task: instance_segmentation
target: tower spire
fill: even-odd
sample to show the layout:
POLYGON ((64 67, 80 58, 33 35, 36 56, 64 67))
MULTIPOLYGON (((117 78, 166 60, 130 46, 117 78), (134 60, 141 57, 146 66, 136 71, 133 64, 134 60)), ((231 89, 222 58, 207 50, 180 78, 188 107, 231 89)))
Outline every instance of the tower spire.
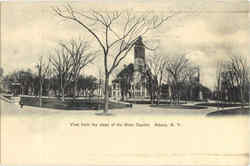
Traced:
POLYGON ((135 82, 139 82, 141 79, 142 74, 145 68, 145 49, 144 44, 142 40, 142 38, 140 35, 135 43, 134 48, 134 80, 138 80, 135 82))

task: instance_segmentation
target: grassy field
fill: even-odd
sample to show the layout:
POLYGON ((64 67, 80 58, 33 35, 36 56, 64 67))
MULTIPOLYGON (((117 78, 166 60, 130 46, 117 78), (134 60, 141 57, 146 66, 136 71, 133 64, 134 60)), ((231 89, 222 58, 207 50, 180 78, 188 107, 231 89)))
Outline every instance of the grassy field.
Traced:
MULTIPOLYGON (((212 103, 200 103, 195 105, 199 106, 203 106, 216 107, 239 107, 243 105, 239 103, 218 103, 214 102, 212 103)), ((244 104, 244 106, 248 106, 248 104, 244 104)))
POLYGON ((214 116, 228 116, 243 115, 249 115, 249 107, 247 108, 236 108, 221 110, 213 112, 207 114, 207 116, 211 117, 214 116))
POLYGON ((178 109, 206 109, 209 108, 205 106, 193 105, 173 105, 165 104, 161 104, 159 105, 151 105, 151 107, 167 108, 178 109))

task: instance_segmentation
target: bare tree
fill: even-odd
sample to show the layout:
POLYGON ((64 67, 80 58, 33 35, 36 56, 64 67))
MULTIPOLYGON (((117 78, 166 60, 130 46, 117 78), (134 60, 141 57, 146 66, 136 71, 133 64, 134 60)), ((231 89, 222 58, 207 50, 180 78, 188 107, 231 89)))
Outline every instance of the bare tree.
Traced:
POLYGON ((49 66, 47 74, 46 73, 47 77, 46 75, 47 81, 46 91, 47 89, 47 95, 50 96, 50 91, 52 88, 52 84, 53 86, 52 80, 54 76, 54 72, 52 68, 50 63, 48 63, 49 66))
POLYGON ((90 46, 88 42, 81 40, 71 40, 70 42, 66 43, 61 42, 60 44, 67 52, 70 56, 72 67, 70 71, 72 74, 72 79, 74 86, 73 98, 75 99, 77 90, 77 82, 80 75, 80 73, 83 69, 85 67, 89 64, 93 62, 95 58, 95 53, 89 51, 90 46))
POLYGON ((76 10, 69 4, 62 8, 57 7, 53 9, 56 14, 64 19, 73 21, 78 24, 95 38, 101 48, 103 52, 104 60, 105 82, 105 100, 104 113, 107 113, 108 109, 109 97, 109 82, 110 76, 113 71, 121 62, 128 54, 138 38, 143 35, 157 28, 163 23, 176 14, 176 13, 170 15, 166 17, 160 16, 152 12, 139 13, 135 13, 132 11, 106 11, 102 12, 94 10, 87 11, 87 12, 76 10))
POLYGON ((62 101, 64 101, 65 95, 65 89, 69 84, 72 77, 72 68, 73 64, 71 59, 71 55, 67 53, 69 52, 63 47, 61 45, 59 48, 55 49, 55 56, 50 56, 50 61, 53 67, 54 71, 56 71, 58 79, 60 82, 60 88, 62 97, 62 101))
POLYGON ((239 88, 240 100, 242 104, 243 107, 245 103, 245 93, 246 93, 249 80, 248 81, 249 73, 249 68, 248 63, 246 57, 240 56, 232 55, 230 56, 229 56, 228 60, 225 61, 224 66, 224 73, 227 73, 228 77, 227 77, 231 84, 239 88))
POLYGON ((247 90, 247 83, 249 82, 248 77, 249 73, 248 72, 248 63, 246 58, 242 56, 237 56, 235 55, 230 57, 231 65, 234 76, 235 74, 236 81, 238 85, 240 88, 240 96, 242 104, 243 107, 245 103, 245 96, 244 94, 247 90))
POLYGON ((161 93, 162 86, 163 80, 167 80, 165 79, 169 76, 164 72, 166 72, 166 68, 165 70, 166 64, 166 58, 161 54, 154 52, 154 53, 150 55, 147 59, 147 65, 149 68, 151 72, 152 77, 154 80, 155 86, 154 84, 155 89, 154 91, 155 95, 153 96, 156 96, 157 104, 159 104, 159 101, 161 93), (165 76, 166 78, 164 78, 165 76))
POLYGON ((166 62, 166 66, 165 68, 168 74, 168 81, 170 84, 172 90, 171 92, 172 98, 175 102, 179 103, 180 99, 180 91, 181 93, 180 85, 186 81, 194 75, 196 70, 195 69, 195 68, 191 63, 186 57, 184 54, 179 54, 181 55, 168 56, 166 62))
POLYGON ((43 88, 44 82, 46 78, 46 77, 49 73, 50 69, 49 70, 49 66, 50 68, 49 63, 46 63, 43 58, 43 56, 40 56, 38 63, 37 62, 36 67, 38 71, 39 84, 40 86, 39 97, 40 107, 42 107, 42 100, 41 98, 43 94, 43 88))

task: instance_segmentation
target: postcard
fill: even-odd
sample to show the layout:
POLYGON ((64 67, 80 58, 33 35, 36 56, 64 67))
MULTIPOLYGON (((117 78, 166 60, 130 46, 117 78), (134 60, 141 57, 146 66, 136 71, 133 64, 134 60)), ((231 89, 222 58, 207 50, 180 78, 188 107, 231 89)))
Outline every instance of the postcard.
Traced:
POLYGON ((153 166, 192 166, 247 166, 249 158, 249 118, 250 76, 248 1, 235 0, 173 0, 169 1, 161 0, 115 0, 84 0, 82 1, 23 1, 1 2, 1 52, 0 85, 1 121, 1 164, 5 166, 49 166, 53 165, 68 166, 86 165, 90 166, 153 166))

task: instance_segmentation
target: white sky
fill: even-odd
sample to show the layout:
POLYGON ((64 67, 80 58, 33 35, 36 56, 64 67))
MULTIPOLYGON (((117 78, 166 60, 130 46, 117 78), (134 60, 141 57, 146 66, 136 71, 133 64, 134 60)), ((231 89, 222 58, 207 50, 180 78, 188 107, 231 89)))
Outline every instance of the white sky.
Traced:
MULTIPOLYGON (((159 11, 173 10, 184 11, 202 11, 202 13, 196 14, 183 14, 174 18, 165 24, 155 32, 144 36, 144 40, 153 40, 158 39, 162 42, 160 49, 163 54, 173 54, 179 52, 189 52, 188 56, 190 60, 199 65, 201 69, 201 82, 210 88, 213 88, 215 83, 216 60, 224 58, 230 54, 243 55, 248 56, 248 31, 247 6, 246 1, 226 0, 222 1, 210 0, 205 0, 201 1, 195 0, 186 1, 180 0, 173 0, 167 3, 165 0, 158 0, 157 3, 152 0, 118 1, 112 0, 100 1, 96 0, 94 1, 86 0, 81 2, 74 2, 73 5, 86 10, 90 8, 105 9, 125 9, 127 8, 142 11, 152 10, 159 11)), ((91 37, 79 26, 70 22, 64 22, 52 12, 51 7, 56 6, 61 6, 65 3, 33 2, 5 2, 2 4, 1 17, 2 56, 1 61, 5 74, 18 69, 22 69, 33 68, 40 55, 48 55, 56 46, 58 41, 62 40, 66 40, 80 36, 91 40, 91 37)), ((83 72, 96 75, 98 72, 98 68, 102 68, 103 63, 101 57, 91 66, 83 72)), ((133 62, 133 53, 123 62, 126 64, 133 62)), ((98 44, 92 39, 92 44, 94 48, 98 48, 98 44)))

